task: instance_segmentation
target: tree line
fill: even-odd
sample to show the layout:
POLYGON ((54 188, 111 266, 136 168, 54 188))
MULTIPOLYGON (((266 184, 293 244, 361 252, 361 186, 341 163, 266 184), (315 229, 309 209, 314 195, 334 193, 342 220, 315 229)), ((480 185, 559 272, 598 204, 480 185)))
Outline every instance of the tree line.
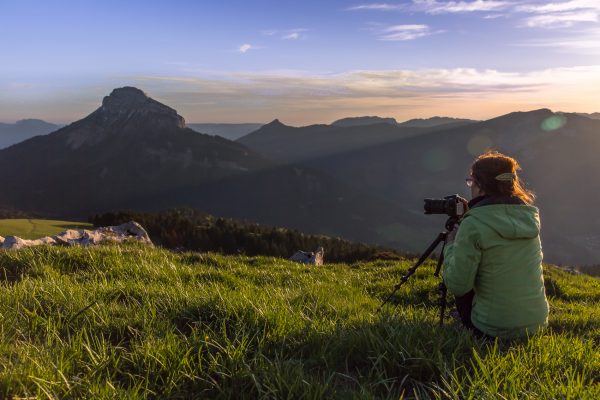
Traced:
POLYGON ((294 229, 288 229, 209 215, 194 209, 180 208, 153 213, 147 213, 125 210, 92 215, 89 220, 95 227, 117 225, 133 220, 141 224, 146 230, 154 243, 170 249, 201 251, 211 251, 226 254, 263 255, 288 258, 298 250, 313 251, 322 246, 325 250, 325 261, 350 263, 362 260, 387 259, 399 259, 403 256, 395 250, 326 236, 305 234, 294 229))

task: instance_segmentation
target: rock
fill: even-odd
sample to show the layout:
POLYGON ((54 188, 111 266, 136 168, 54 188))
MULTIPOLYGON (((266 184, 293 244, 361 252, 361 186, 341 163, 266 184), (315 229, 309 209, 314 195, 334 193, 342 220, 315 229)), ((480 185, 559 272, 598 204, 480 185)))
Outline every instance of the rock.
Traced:
POLYGON ((4 239, 2 245, 2 249, 18 249, 41 245, 59 245, 68 246, 81 245, 83 246, 96 245, 106 242, 112 242, 121 243, 130 240, 134 240, 146 244, 152 245, 152 242, 144 228, 136 222, 130 220, 130 222, 117 226, 102 227, 95 230, 75 230, 71 229, 56 235, 33 240, 27 240, 14 236, 9 236, 4 239))
POLYGON ((0 245, 1 247, 5 239, 3 238, 5 237, 0 236, 0 245))
POLYGON ((2 247, 4 249, 18 249, 26 247, 28 247, 28 240, 25 240, 15 236, 7 236, 3 242, 2 247))
POLYGON ((297 252, 289 258, 290 260, 302 263, 310 264, 315 265, 323 265, 324 251, 323 247, 319 247, 319 249, 315 252, 311 252, 299 251, 297 252))

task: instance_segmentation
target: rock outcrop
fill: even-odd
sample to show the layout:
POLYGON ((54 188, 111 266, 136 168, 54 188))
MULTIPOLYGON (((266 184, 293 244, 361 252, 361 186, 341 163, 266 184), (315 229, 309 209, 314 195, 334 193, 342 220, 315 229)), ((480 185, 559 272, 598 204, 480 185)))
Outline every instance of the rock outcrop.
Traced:
POLYGON ((323 265, 324 250, 323 247, 319 247, 319 248, 316 252, 312 252, 298 251, 294 255, 290 257, 290 260, 302 263, 316 265, 323 265))
POLYGON ((42 238, 33 240, 28 240, 13 236, 9 236, 5 238, 0 237, 1 249, 18 249, 41 245, 59 245, 68 246, 81 245, 83 246, 96 245, 107 242, 121 243, 129 240, 133 240, 152 245, 152 243, 147 232, 141 225, 131 220, 130 222, 116 226, 103 227, 93 230, 68 230, 57 235, 42 238))

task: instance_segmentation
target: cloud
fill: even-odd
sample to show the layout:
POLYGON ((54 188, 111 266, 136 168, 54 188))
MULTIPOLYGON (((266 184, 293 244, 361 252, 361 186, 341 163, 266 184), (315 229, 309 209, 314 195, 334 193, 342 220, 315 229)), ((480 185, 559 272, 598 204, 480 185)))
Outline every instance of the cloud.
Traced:
POLYGON ((314 74, 306 72, 278 71, 258 73, 242 72, 203 77, 138 76, 127 80, 142 88, 156 99, 174 107, 189 121, 267 121, 277 118, 295 124, 325 122, 348 115, 384 114, 403 119, 442 113, 450 115, 481 119, 519 110, 527 110, 546 107, 568 111, 591 112, 600 109, 597 89, 600 85, 600 65, 580 67, 547 69, 524 72, 511 72, 488 69, 483 70, 471 68, 401 70, 360 70, 334 74, 314 74))
POLYGON ((506 1, 486 0, 464 1, 443 1, 445 2, 434 0, 413 0, 414 8, 421 11, 431 14, 457 13, 480 12, 496 11, 505 9, 512 5, 512 3, 506 1))
POLYGON ((292 33, 282 36, 282 39, 287 40, 296 40, 300 38, 300 34, 297 32, 292 32, 292 33))
POLYGON ((351 11, 368 10, 391 11, 397 10, 401 10, 406 8, 406 6, 402 4, 397 4, 377 3, 372 4, 365 4, 361 5, 353 6, 347 9, 351 11))
POLYGON ((277 117, 290 124, 327 122, 350 115, 389 115, 400 120, 439 114, 478 119, 488 118, 518 110, 528 110, 546 107, 566 111, 592 112, 600 110, 600 100, 597 94, 600 83, 600 65, 567 68, 544 69, 521 72, 471 68, 435 69, 357 70, 340 73, 313 73, 304 71, 226 72, 215 71, 174 76, 124 76, 91 84, 86 88, 79 83, 67 88, 63 83, 54 85, 41 95, 39 91, 26 95, 25 91, 4 85, 0 78, 0 120, 34 115, 38 117, 65 122, 81 118, 98 107, 103 96, 115 87, 130 85, 139 87, 152 97, 174 108, 190 122, 267 122, 277 117), (24 115, 23 104, 27 105, 24 115))
POLYGON ((431 30, 427 25, 416 24, 411 25, 398 25, 390 26, 384 29, 379 39, 387 41, 408 41, 433 34, 431 30))
POLYGON ((241 53, 245 53, 252 49, 255 49, 255 47, 250 44, 243 44, 239 46, 238 51, 241 53))
POLYGON ((420 97, 424 95, 477 93, 482 94, 492 94, 530 92, 553 85, 572 84, 575 80, 586 86, 600 82, 600 65, 592 66, 548 69, 525 72, 509 72, 490 69, 461 68, 447 69, 393 70, 360 70, 334 74, 313 74, 289 71, 256 73, 242 72, 204 78, 156 76, 142 76, 134 78, 141 81, 167 82, 171 84, 181 84, 196 92, 208 96, 228 96, 273 97, 284 96, 288 98, 298 98, 306 96, 327 97, 420 97))
POLYGON ((280 39, 287 40, 293 40, 306 39, 307 37, 306 32, 310 30, 303 28, 296 28, 292 29, 279 30, 275 29, 265 30, 261 31, 262 34, 268 36, 273 36, 277 35, 280 39))
POLYGON ((591 11, 582 11, 580 12, 575 12, 552 14, 537 15, 526 18, 525 21, 526 26, 530 27, 553 28, 559 28, 570 27, 577 23, 586 22, 598 22, 598 13, 591 11))
POLYGON ((541 4, 528 4, 520 5, 515 8, 515 12, 534 14, 524 19, 524 25, 529 27, 540 28, 559 28, 570 27, 579 23, 583 23, 598 22, 600 15, 600 1, 596 0, 569 0, 571 1, 556 2, 541 4))
POLYGON ((515 11, 531 13, 548 13, 565 12, 585 9, 592 10, 600 10, 600 1, 596 0, 570 0, 572 1, 556 2, 541 4, 528 4, 517 6, 515 11))
POLYGON ((516 46, 525 47, 540 47, 551 48, 562 52, 571 53, 579 53, 597 55, 600 48, 600 29, 590 29, 577 32, 564 37, 555 37, 544 39, 536 39, 524 41, 516 44, 516 46))
POLYGON ((482 17, 485 19, 493 19, 504 18, 508 17, 508 14, 489 14, 482 17))
POLYGON ((358 5, 348 8, 348 10, 358 11, 365 10, 394 11, 405 10, 409 11, 424 12, 430 14, 459 13, 478 12, 486 12, 502 10, 510 7, 513 3, 508 1, 490 0, 458 1, 417 0, 412 0, 412 4, 375 3, 358 5))

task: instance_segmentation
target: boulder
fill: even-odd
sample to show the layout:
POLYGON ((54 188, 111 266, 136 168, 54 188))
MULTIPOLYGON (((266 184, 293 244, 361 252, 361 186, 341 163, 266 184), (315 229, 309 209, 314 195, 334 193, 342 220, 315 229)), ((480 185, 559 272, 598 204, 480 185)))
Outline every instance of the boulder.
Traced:
POLYGON ((323 247, 319 247, 319 249, 315 252, 298 251, 293 255, 289 258, 290 260, 302 263, 316 265, 323 265, 324 250, 323 247))
POLYGON ((66 246, 81 245, 83 246, 96 245, 106 242, 112 242, 121 243, 130 240, 134 240, 146 244, 152 245, 152 242, 144 228, 136 222, 132 221, 118 226, 103 227, 93 230, 77 230, 71 229, 56 235, 33 240, 28 240, 13 236, 8 236, 3 240, 1 248, 6 249, 19 249, 27 247, 42 245, 61 245, 66 246))

